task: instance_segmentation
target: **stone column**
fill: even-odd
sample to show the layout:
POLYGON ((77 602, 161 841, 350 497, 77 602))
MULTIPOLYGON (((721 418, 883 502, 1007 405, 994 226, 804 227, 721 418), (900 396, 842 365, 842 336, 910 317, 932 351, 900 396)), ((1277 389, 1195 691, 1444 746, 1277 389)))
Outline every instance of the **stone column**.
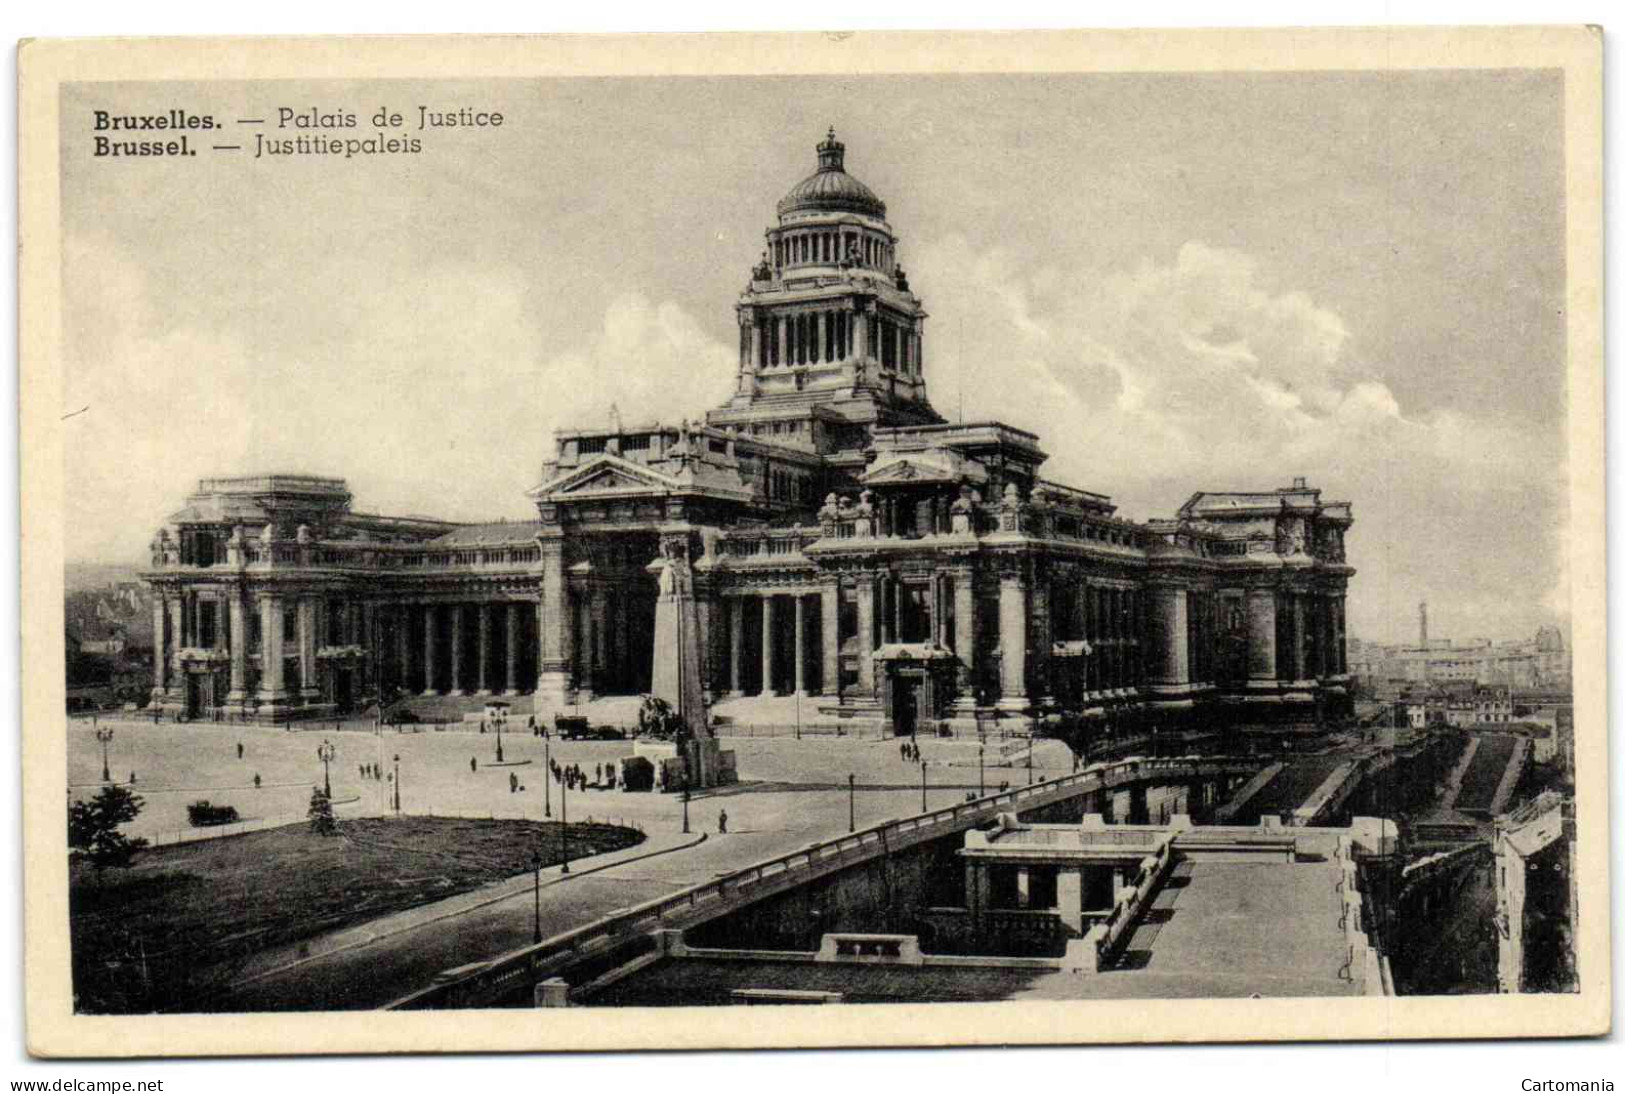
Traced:
POLYGON ((466 693, 462 671, 463 649, 462 634, 466 617, 465 606, 461 604, 448 605, 449 629, 449 669, 450 673, 448 695, 461 695, 466 693))
POLYGON ((1247 607, 1248 641, 1247 648, 1249 687, 1273 687, 1276 681, 1276 607, 1274 590, 1267 588, 1253 588, 1248 591, 1247 607))
POLYGON ((729 623, 729 686, 730 694, 736 697, 742 695, 742 677, 744 634, 744 618, 745 604, 742 598, 732 597, 723 600, 729 623))
POLYGON ((186 634, 184 624, 184 595, 177 595, 166 600, 170 615, 170 667, 174 672, 169 681, 169 685, 172 690, 184 685, 184 680, 179 679, 180 673, 179 651, 186 645, 186 634))
MULTIPOLYGON (((619 681, 619 687, 624 690, 628 686, 631 643, 630 629, 629 596, 618 593, 613 601, 612 617, 606 619, 606 640, 609 651, 606 655, 606 663, 612 670, 611 675, 619 681)), ((700 634, 700 648, 703 662, 704 632, 702 627, 700 634)), ((704 686, 703 664, 702 665, 702 690, 704 686)), ((696 624, 699 613, 696 609, 696 624)))
POLYGON ((857 598, 858 633, 857 638, 859 686, 859 693, 867 698, 875 694, 875 682, 873 658, 875 625, 874 610, 874 581, 869 575, 860 575, 856 588, 857 598))
MULTIPOLYGON (((381 633, 377 605, 370 601, 361 604, 362 632, 358 639, 364 651, 360 664, 365 683, 364 687, 374 684, 381 677, 379 639, 381 633)), ((357 688, 358 693, 364 688, 357 688)))
POLYGON ((484 695, 491 694, 489 666, 491 648, 492 604, 485 602, 475 606, 478 613, 476 682, 477 694, 484 695))
POLYGON ((519 602, 508 602, 506 606, 505 621, 506 638, 505 655, 504 694, 511 695, 518 694, 518 647, 520 639, 520 616, 521 606, 519 602))
MULTIPOLYGON (((240 705, 246 698, 246 669, 247 647, 246 630, 241 590, 233 589, 228 593, 228 614, 230 661, 230 681, 227 703, 240 705)), ((157 636, 161 643, 161 630, 157 636)))
POLYGON ((436 606, 432 604, 425 604, 424 609, 424 695, 437 695, 435 666, 436 656, 436 606))
MULTIPOLYGON (((719 685, 720 663, 721 626, 716 616, 721 604, 706 590, 698 592, 695 598, 695 609, 696 623, 699 629, 700 681, 704 699, 707 704, 713 702, 717 694, 723 690, 719 685)), ((630 651, 630 642, 626 648, 630 651)))
POLYGON ((1334 606, 1335 644, 1336 654, 1336 672, 1341 675, 1346 675, 1348 671, 1346 656, 1347 641, 1346 636, 1346 595, 1339 595, 1333 600, 1334 606))
POLYGON ((1064 927, 1074 936, 1082 936, 1082 896, 1083 892, 1081 868, 1064 869, 1057 870, 1056 881, 1057 913, 1064 927))
POLYGON ((1186 590, 1177 587, 1157 586, 1149 589, 1157 639, 1151 679, 1154 684, 1171 688, 1189 684, 1188 616, 1188 601, 1186 590))
POLYGON ((608 609, 608 590, 600 586, 593 586, 590 599, 590 608, 592 619, 592 667, 595 692, 602 692, 608 687, 609 649, 611 640, 608 609))
POLYGON ((563 562, 564 546, 562 538, 544 538, 539 541, 542 565, 539 602, 536 607, 537 637, 537 669, 536 700, 538 705, 564 706, 567 700, 573 663, 571 606, 565 579, 563 562))
POLYGON ((1001 655, 1001 706, 1026 707, 1027 619, 1026 592, 1023 580, 1018 573, 1000 575, 1000 616, 999 620, 1001 655))
POLYGON ((761 692, 762 696, 774 695, 773 682, 773 653, 775 612, 774 597, 770 594, 762 595, 761 692))
POLYGON ((960 697, 973 705, 975 701, 975 606, 973 573, 968 568, 953 572, 954 620, 953 646, 959 662, 960 697))
POLYGON ((577 687, 580 701, 591 701, 596 680, 596 666, 594 654, 597 648, 594 623, 593 596, 589 590, 583 590, 582 595, 576 597, 575 602, 580 614, 580 642, 576 654, 576 669, 577 687))
POLYGON ((395 651, 397 674, 396 687, 403 692, 408 687, 410 671, 409 628, 409 607, 400 604, 393 612, 395 627, 395 651))
POLYGON ((1052 650, 1056 630, 1052 616, 1054 598, 1051 586, 1054 572, 1052 567, 1046 565, 1043 572, 1035 574, 1029 590, 1029 617, 1031 628, 1029 659, 1032 664, 1031 676, 1040 696, 1047 702, 1051 702, 1055 689, 1053 678, 1052 650))
POLYGON ((283 663, 284 607, 282 599, 277 596, 265 596, 260 599, 262 642, 262 656, 260 698, 262 703, 275 707, 286 703, 288 697, 285 686, 283 663))
POLYGON ((1308 676, 1306 632, 1309 622, 1305 604, 1307 597, 1299 592, 1291 598, 1293 627, 1292 642, 1293 680, 1303 680, 1308 676))
POLYGON ((794 652, 795 657, 794 688, 796 696, 806 695, 806 682, 805 677, 806 657, 805 644, 806 622, 805 614, 806 598, 799 594, 794 597, 794 621, 795 629, 794 652))
POLYGON ((154 658, 153 696, 154 702, 163 695, 167 687, 168 661, 171 654, 171 642, 166 641, 165 624, 167 617, 167 600, 160 595, 153 598, 154 658))
POLYGON ((821 691, 824 696, 838 697, 840 690, 839 584, 829 583, 822 588, 820 616, 821 628, 821 691))
POLYGON ((308 702, 318 699, 321 693, 316 681, 316 603, 312 597, 302 597, 298 600, 297 617, 301 696, 308 702))

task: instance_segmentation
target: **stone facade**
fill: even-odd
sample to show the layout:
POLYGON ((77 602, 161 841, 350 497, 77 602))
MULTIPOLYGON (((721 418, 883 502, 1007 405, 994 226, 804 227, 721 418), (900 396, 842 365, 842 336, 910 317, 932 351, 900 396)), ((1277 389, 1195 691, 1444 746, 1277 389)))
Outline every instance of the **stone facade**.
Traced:
POLYGON ((349 709, 376 694, 532 692, 537 710, 650 688, 662 650, 653 642, 657 585, 650 561, 676 554, 691 560, 702 682, 708 696, 806 695, 829 717, 882 723, 898 732, 999 718, 1022 724, 1059 710, 1090 720, 1132 710, 1176 722, 1198 712, 1255 720, 1305 720, 1347 706, 1344 612, 1350 508, 1303 483, 1266 492, 1198 493, 1171 518, 1140 524, 1118 517, 1109 497, 1043 479, 1046 454, 1035 435, 1001 422, 946 423, 927 400, 924 308, 903 274, 884 203, 844 170, 844 146, 832 134, 818 146, 818 170, 791 190, 736 306, 740 335, 736 394, 700 421, 560 431, 542 483, 530 492, 537 520, 503 525, 463 525, 353 513, 343 480, 280 476, 205 481, 153 541, 154 697, 163 707, 279 720, 349 709))

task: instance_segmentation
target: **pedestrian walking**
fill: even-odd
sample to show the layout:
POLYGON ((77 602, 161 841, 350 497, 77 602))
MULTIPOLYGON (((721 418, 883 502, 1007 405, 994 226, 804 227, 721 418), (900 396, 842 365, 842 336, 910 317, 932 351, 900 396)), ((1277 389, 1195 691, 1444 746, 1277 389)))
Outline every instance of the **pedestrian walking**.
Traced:
POLYGON ((719 812, 718 823, 718 830, 719 834, 726 834, 727 828, 728 814, 724 808, 719 812))
POLYGON ((133 785, 137 780, 135 771, 131 770, 129 782, 133 785))
POLYGON ((595 785, 603 781, 603 765, 600 763, 595 765, 595 776, 594 781, 595 785))
POLYGON ((510 772, 509 776, 510 790, 510 794, 517 792, 518 782, 517 774, 510 772))
POLYGON ((365 764, 358 764, 358 777, 364 779, 367 774, 365 764))
POLYGON ((470 770, 472 774, 477 772, 477 757, 470 757, 470 770))
POLYGON ((244 745, 239 741, 236 746, 237 757, 240 761, 244 756, 244 745))
POLYGON ((261 776, 256 772, 253 777, 253 785, 256 790, 261 787, 261 776))

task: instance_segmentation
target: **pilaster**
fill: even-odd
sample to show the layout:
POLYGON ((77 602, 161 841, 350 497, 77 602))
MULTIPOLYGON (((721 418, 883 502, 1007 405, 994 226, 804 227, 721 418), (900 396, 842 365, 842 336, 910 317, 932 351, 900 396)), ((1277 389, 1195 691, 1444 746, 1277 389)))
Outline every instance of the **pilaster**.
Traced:
POLYGON ((839 635, 839 585, 834 582, 825 582, 820 591, 821 655, 822 662, 821 691, 824 696, 834 697, 839 695, 840 664, 839 635))

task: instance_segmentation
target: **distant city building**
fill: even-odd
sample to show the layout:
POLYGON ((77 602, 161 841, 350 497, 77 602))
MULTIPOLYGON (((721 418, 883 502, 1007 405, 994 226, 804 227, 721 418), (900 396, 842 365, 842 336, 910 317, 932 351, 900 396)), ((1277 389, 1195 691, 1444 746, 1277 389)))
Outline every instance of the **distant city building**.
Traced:
POLYGON ((817 170, 788 191, 735 307, 739 334, 736 393, 702 421, 561 430, 533 499, 534 521, 475 525, 354 513, 344 480, 287 475, 205 480, 155 536, 148 573, 156 647, 152 699, 166 710, 280 720, 350 711, 380 695, 528 693, 537 710, 650 689, 657 658, 676 654, 653 644, 656 558, 691 559, 705 692, 713 696, 807 695, 823 717, 882 725, 900 734, 937 721, 969 728, 992 716, 1024 723, 1060 708, 1097 720, 1123 711, 1152 713, 1169 724, 1190 716, 1299 722, 1349 709, 1344 639, 1349 503, 1326 500, 1302 479, 1283 489, 1195 494, 1172 518, 1136 523, 1119 516, 1109 496, 1043 479, 1039 437, 998 421, 947 422, 927 401, 924 308, 900 265, 885 203, 844 169, 844 146, 832 134, 817 147, 817 170))
POLYGON ((1452 682, 1534 689, 1568 690, 1571 686, 1571 660, 1560 631, 1554 626, 1542 626, 1531 639, 1497 642, 1479 637, 1458 644, 1447 638, 1428 638, 1427 602, 1418 605, 1418 643, 1391 645, 1351 639, 1349 646, 1350 673, 1367 686, 1376 688, 1452 682))
POLYGON ((121 582, 113 585, 69 593, 65 599, 66 672, 69 710, 94 709, 130 702, 146 702, 150 690, 152 645, 150 594, 139 582, 121 582))

